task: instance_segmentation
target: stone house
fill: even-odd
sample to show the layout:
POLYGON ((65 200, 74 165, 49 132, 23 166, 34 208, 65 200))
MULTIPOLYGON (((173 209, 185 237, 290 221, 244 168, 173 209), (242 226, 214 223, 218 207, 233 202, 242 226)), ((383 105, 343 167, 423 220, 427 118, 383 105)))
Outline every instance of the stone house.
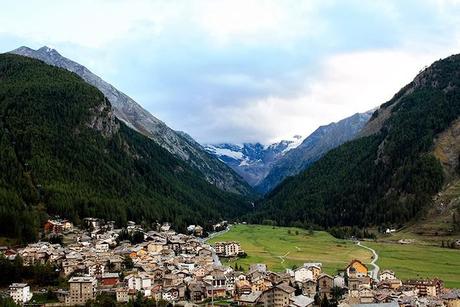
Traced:
POLYGON ((291 298, 293 298, 295 293, 295 288, 290 286, 285 283, 282 283, 275 286, 268 290, 264 291, 260 297, 259 302, 265 306, 276 307, 289 306, 291 298))
POLYGON ((317 281, 318 287, 318 291, 321 298, 325 295, 326 295, 328 299, 332 298, 331 291, 333 287, 333 277, 327 274, 323 273, 318 277, 317 281))

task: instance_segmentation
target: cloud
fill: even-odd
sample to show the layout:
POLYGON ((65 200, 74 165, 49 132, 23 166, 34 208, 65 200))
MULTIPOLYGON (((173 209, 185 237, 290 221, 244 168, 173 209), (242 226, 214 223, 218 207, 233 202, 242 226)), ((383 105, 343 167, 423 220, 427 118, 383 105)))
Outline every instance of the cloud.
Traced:
MULTIPOLYGON (((224 136, 226 142, 234 142, 239 140, 244 142, 261 141, 267 143, 284 138, 292 137, 296 131, 305 136, 322 124, 327 124, 358 112, 366 111, 378 106, 388 100, 404 85, 411 81, 414 76, 428 63, 433 60, 433 55, 396 51, 370 51, 335 55, 325 59, 318 69, 320 73, 304 80, 304 86, 297 97, 286 98, 271 96, 262 99, 250 100, 240 107, 217 107, 208 111, 216 120, 208 124, 208 129, 202 137, 206 135, 212 135, 210 131, 222 131, 216 135, 224 136), (223 126, 218 119, 226 117, 231 124, 231 128, 227 125, 223 126), (254 131, 254 133, 241 136, 248 131, 254 131)), ((219 140, 210 138, 211 143, 219 140)))
POLYGON ((372 1, 222 0, 182 1, 118 0, 46 1, 31 0, 27 1, 5 1, 0 12, 0 47, 4 52, 25 44, 37 48, 45 44, 55 46, 62 54, 83 64, 133 98, 173 128, 186 131, 201 142, 231 142, 256 141, 269 142, 297 134, 306 135, 319 126, 374 107, 388 99, 424 66, 439 58, 457 52, 460 45, 460 3, 454 0, 398 1, 376 0, 372 1))

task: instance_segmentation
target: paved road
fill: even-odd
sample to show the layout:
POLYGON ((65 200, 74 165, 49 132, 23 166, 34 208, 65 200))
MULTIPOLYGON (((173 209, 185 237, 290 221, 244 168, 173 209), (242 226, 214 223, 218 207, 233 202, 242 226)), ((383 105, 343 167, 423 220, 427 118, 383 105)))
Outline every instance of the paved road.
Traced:
POLYGON ((361 243, 359 240, 357 243, 358 247, 359 246, 366 249, 371 251, 373 254, 373 260, 371 261, 371 265, 373 265, 374 269, 370 272, 372 272, 372 277, 374 280, 378 280, 378 275, 380 268, 376 263, 379 257, 376 251, 373 249, 369 247, 362 244, 361 243))
POLYGON ((229 231, 230 230, 230 226, 227 226, 226 229, 222 230, 222 231, 210 233, 207 238, 204 239, 204 241, 207 241, 215 237, 223 234, 229 231))
MULTIPOLYGON (((209 234, 210 235, 206 238, 200 238, 200 240, 204 243, 216 236, 223 234, 230 230, 230 226, 227 226, 227 228, 219 232, 216 232, 209 234)), ((223 265, 222 264, 219 258, 216 253, 214 248, 211 246, 212 255, 214 263, 214 265, 219 266, 223 265)))

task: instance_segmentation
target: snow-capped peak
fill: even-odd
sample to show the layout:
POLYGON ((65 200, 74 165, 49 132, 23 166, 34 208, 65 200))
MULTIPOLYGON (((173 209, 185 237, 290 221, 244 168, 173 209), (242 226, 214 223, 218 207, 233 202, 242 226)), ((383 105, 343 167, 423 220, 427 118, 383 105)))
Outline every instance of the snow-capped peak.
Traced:
POLYGON ((294 135, 293 138, 289 144, 283 151, 283 153, 285 153, 299 146, 303 141, 303 137, 300 135, 294 135))

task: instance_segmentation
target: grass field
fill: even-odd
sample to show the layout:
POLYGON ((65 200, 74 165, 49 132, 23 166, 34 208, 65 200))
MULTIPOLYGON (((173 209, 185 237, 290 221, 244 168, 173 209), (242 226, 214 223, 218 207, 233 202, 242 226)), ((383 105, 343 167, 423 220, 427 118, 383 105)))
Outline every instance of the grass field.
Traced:
MULTIPOLYGON (((238 241, 248 255, 246 258, 237 260, 238 265, 246 269, 253 263, 265 263, 272 271, 281 271, 286 268, 292 268, 293 265, 301 266, 304 262, 319 262, 323 263, 323 269, 328 273, 334 273, 339 269, 343 269, 353 259, 359 259, 367 263, 371 261, 371 252, 357 246, 349 241, 336 239, 326 232, 315 232, 311 235, 305 230, 294 228, 265 226, 261 225, 237 225, 232 227, 230 231, 214 238, 208 242, 211 243, 218 241, 238 241)), ((227 264, 234 265, 234 261, 227 261, 227 264)))
POLYGON ((378 265, 383 269, 390 269, 394 271, 399 278, 403 279, 433 277, 441 278, 445 283, 446 287, 455 288, 460 288, 460 251, 456 250, 425 245, 411 244, 405 245, 389 243, 369 242, 365 242, 366 245, 376 250, 379 256, 378 265))
MULTIPOLYGON (((265 263, 272 271, 280 271, 295 265, 299 266, 306 262, 322 262, 326 272, 332 274, 338 269, 345 268, 348 262, 355 258, 367 263, 371 262, 371 252, 357 246, 350 241, 336 239, 326 232, 319 231, 310 236, 306 230, 294 228, 265 226, 259 225, 236 225, 228 232, 213 238, 208 242, 225 241, 238 241, 249 256, 237 260, 238 265, 246 269, 253 263, 265 263)), ((421 244, 411 244, 407 245, 379 242, 364 242, 364 244, 376 250, 379 255, 378 265, 383 269, 390 269, 396 272, 397 276, 402 279, 432 277, 438 277, 444 280, 446 287, 460 287, 460 251, 421 244)), ((228 261, 227 264, 234 265, 234 261, 228 261)))

